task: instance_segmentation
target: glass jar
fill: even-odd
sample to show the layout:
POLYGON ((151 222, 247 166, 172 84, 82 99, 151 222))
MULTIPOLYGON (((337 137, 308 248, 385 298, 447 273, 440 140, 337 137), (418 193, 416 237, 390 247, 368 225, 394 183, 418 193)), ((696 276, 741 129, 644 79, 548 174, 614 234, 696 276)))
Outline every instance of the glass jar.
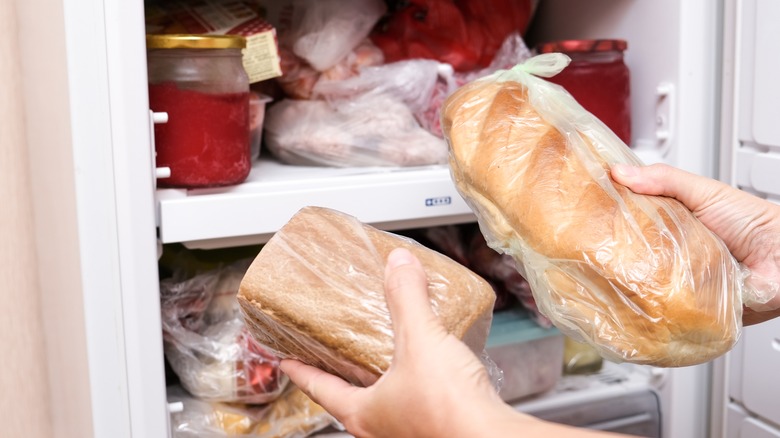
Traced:
POLYGON ((564 367, 563 372, 568 375, 575 374, 585 374, 597 372, 601 370, 603 363, 603 359, 595 348, 587 344, 579 342, 565 336, 564 339, 564 367))
POLYGON ((168 123, 155 125, 156 166, 170 168, 170 177, 158 180, 158 186, 192 188, 221 186, 237 184, 245 180, 251 170, 250 143, 249 105, 250 96, 249 80, 242 64, 242 50, 246 44, 245 38, 237 36, 189 35, 147 35, 147 58, 150 107, 154 112, 168 112, 168 123))
POLYGON ((538 53, 560 52, 565 54, 571 58, 571 63, 562 72, 547 80, 562 86, 586 109, 602 121, 624 142, 629 146, 631 141, 630 79, 628 67, 624 62, 624 52, 627 48, 626 40, 607 39, 605 40, 567 40, 540 44, 537 48, 538 53))

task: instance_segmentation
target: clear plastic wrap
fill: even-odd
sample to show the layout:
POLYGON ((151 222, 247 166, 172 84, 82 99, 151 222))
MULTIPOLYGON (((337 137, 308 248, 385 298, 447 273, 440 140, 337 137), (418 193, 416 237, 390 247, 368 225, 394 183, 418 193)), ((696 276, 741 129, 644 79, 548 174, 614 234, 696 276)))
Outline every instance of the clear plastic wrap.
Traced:
POLYGON ((186 389, 201 399, 209 401, 252 403, 267 403, 277 398, 284 389, 289 379, 278 369, 278 359, 259 344, 248 333, 236 301, 236 294, 242 277, 251 260, 245 260, 203 273, 182 281, 172 278, 161 281, 161 300, 165 355, 172 368, 186 389))
POLYGON ((249 405, 208 402, 194 398, 180 387, 168 387, 168 402, 173 403, 182 402, 182 411, 171 413, 171 429, 173 438, 221 438, 225 437, 266 438, 303 438, 337 423, 322 407, 315 403, 294 385, 290 385, 278 399, 268 405, 249 405))
POLYGON ((563 54, 545 54, 462 87, 444 103, 442 124, 450 147, 450 165, 455 184, 476 215, 489 247, 516 258, 519 272, 528 279, 540 310, 568 335, 594 345, 606 359, 664 366, 683 366, 704 362, 727 352, 740 335, 743 297, 753 296, 744 285, 744 274, 722 241, 699 222, 681 203, 665 197, 638 195, 611 180, 608 169, 614 163, 642 164, 632 151, 601 122, 582 108, 564 89, 541 78, 553 76, 569 63, 563 54))
POLYGON ((292 49, 293 53, 305 60, 316 70, 322 72, 336 65, 363 41, 386 10, 385 3, 381 0, 293 0, 292 22, 289 31, 282 36, 282 43, 292 49))
POLYGON ((313 96, 333 102, 348 102, 358 96, 386 94, 395 97, 408 106, 411 111, 415 113, 423 111, 429 107, 433 91, 438 81, 442 81, 447 87, 447 91, 451 92, 455 90, 454 74, 449 66, 435 61, 425 60, 410 60, 375 66, 368 66, 361 68, 358 75, 342 80, 321 80, 313 87, 313 96))
MULTIPOLYGON (((370 385, 389 367, 394 351, 392 326, 384 292, 384 270, 387 254, 396 247, 407 248, 420 259, 427 273, 432 307, 446 329, 464 342, 477 354, 483 353, 492 317, 494 294, 491 288, 484 280, 454 261, 407 238, 375 229, 346 214, 320 207, 307 207, 300 210, 262 249, 242 280, 238 298, 248 327, 259 342, 272 348, 279 357, 296 359, 339 376, 356 385, 370 385)), ((500 377, 500 372, 486 363, 495 383, 500 377)))

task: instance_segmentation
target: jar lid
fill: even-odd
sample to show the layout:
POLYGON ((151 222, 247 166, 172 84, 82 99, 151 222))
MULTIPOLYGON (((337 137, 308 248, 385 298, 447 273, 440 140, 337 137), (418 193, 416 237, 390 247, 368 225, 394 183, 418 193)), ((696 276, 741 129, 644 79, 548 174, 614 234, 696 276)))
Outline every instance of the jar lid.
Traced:
POLYGON ((163 34, 161 35, 146 35, 146 42, 147 49, 229 49, 236 48, 240 49, 246 47, 246 40, 243 36, 233 35, 212 35, 190 34, 163 34))
POLYGON ((599 39, 597 40, 567 40, 543 43, 537 45, 537 51, 540 53, 563 52, 561 53, 582 52, 626 51, 627 45, 627 41, 620 39, 599 39))

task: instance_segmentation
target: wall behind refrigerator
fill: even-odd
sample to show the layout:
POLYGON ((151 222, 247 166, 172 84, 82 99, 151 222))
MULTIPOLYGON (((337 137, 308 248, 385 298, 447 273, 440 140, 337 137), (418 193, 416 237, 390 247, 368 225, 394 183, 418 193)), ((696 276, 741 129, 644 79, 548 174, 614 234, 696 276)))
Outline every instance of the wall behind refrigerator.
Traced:
POLYGON ((50 437, 52 432, 43 326, 40 306, 41 298, 36 277, 36 257, 34 241, 33 212, 30 194, 30 177, 21 88, 22 79, 16 13, 13 2, 2 2, 0 6, 0 28, 4 29, 5 35, 0 42, 0 86, 0 126, 0 196, 4 210, 0 217, 0 304, 0 350, 4 359, 0 374, 0 421, 4 435, 37 438, 50 437))

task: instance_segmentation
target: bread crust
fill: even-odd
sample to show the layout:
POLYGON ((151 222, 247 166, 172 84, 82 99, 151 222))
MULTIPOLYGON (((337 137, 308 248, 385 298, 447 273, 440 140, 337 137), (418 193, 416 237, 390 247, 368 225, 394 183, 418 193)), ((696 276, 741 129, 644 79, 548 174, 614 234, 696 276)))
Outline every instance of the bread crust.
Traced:
POLYGON ((393 354, 392 326, 384 295, 384 267, 387 256, 395 247, 404 247, 420 259, 427 273, 432 307, 447 331, 466 342, 477 354, 482 352, 489 331, 495 294, 487 282, 458 263, 409 239, 373 228, 348 215, 327 208, 307 207, 302 209, 265 245, 246 273, 239 288, 238 299, 250 331, 260 343, 272 349, 282 358, 291 357, 338 375, 356 385, 370 385, 388 368, 393 354))
MULTIPOLYGON (((519 82, 481 80, 465 86, 448 99, 443 108, 443 128, 450 147, 450 169, 458 190, 477 215, 488 244, 498 251, 512 255, 529 281, 540 310, 567 334, 592 343, 608 359, 661 366, 684 366, 705 362, 726 352, 735 344, 740 332, 741 305, 737 294, 738 266, 721 240, 707 229, 680 202, 666 197, 637 195, 611 179, 605 152, 610 147, 593 139, 610 137, 589 135, 586 131, 567 131, 548 122, 536 108, 525 85, 519 82)), ((625 157, 626 161, 636 160, 621 142, 622 150, 609 150, 610 156, 625 157)), ((595 131, 607 129, 588 113, 595 131)))

